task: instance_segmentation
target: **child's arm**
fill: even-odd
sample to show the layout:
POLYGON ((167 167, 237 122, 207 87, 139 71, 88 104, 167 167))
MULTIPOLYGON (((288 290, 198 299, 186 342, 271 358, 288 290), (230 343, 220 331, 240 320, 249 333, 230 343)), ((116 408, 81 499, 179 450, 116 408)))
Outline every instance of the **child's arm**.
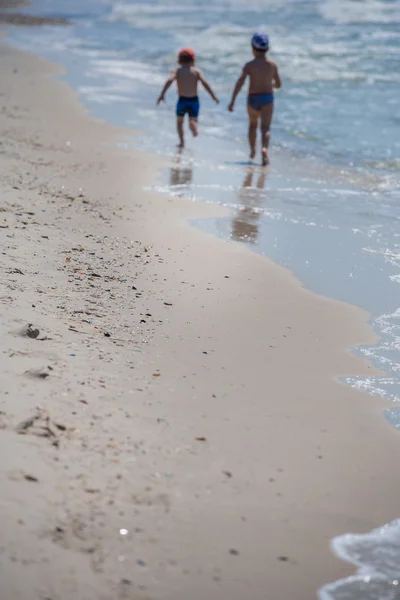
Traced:
POLYGON ((276 64, 274 64, 273 86, 273 87, 279 90, 282 86, 282 85, 278 70, 278 68, 276 64))
POLYGON ((233 112, 236 98, 242 88, 246 78, 249 74, 248 70, 247 65, 245 65, 240 76, 237 81, 234 88, 232 95, 231 101, 227 109, 231 112, 233 112))
POLYGON ((201 71, 198 71, 198 74, 199 80, 202 84, 205 89, 216 103, 218 104, 219 103, 219 99, 218 98, 214 93, 201 71))
POLYGON ((175 70, 167 80, 157 101, 157 104, 161 104, 160 103, 165 100, 165 95, 167 91, 172 84, 177 78, 177 71, 175 70))

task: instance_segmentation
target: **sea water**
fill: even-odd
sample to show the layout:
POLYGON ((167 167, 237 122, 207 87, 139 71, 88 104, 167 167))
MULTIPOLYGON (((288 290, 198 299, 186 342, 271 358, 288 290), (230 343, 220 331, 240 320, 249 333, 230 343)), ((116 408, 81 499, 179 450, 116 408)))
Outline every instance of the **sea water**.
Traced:
MULTIPOLYGON (((345 378, 346 383, 393 401, 384 417, 400 430, 400 0, 214 0, 150 1, 118 0, 35 0, 27 10, 34 14, 69 18, 71 27, 9 28, 12 42, 61 63, 66 69, 65 77, 96 116, 143 133, 125 143, 170 157, 170 167, 161 172, 155 189, 162 193, 180 195, 195 201, 213 202, 230 208, 230 217, 198 221, 193 224, 223 238, 243 243, 292 270, 307 287, 322 294, 361 306, 371 312, 371 324, 382 337, 376 345, 353 349, 386 372, 383 376, 345 378), (279 65, 284 88, 277 92, 272 133, 271 168, 263 169, 249 161, 246 140, 245 93, 239 98, 233 115, 226 110, 231 90, 244 62, 250 58, 250 35, 257 29, 267 30, 271 39, 271 55, 279 65), (176 65, 176 51, 183 46, 195 47, 199 64, 222 101, 216 107, 203 91, 201 95, 201 137, 188 141, 185 151, 177 153, 174 117, 175 91, 168 92, 166 104, 156 108, 155 101, 167 76, 176 65)), ((322 600, 400 599, 400 522, 395 522, 365 535, 345 535, 333 541, 334 552, 360 569, 356 577, 327 586, 319 593, 322 600)))

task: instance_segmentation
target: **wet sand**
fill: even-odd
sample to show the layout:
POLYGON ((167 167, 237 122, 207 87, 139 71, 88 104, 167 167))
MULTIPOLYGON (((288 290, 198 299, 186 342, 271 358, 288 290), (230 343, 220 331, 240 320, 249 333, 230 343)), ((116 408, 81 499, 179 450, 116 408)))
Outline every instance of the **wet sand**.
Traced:
POLYGON ((68 25, 68 19, 35 16, 16 13, 9 14, 0 12, 0 23, 4 23, 9 25, 20 26, 32 26, 55 25, 68 25))
POLYGON ((0 0, 0 10, 13 10, 29 5, 30 1, 31 0, 0 0))
POLYGON ((2 12, 5 11, 14 11, 30 4, 30 0, 0 0, 0 23, 17 26, 31 26, 54 25, 64 25, 68 24, 68 20, 63 18, 57 18, 46 16, 37 16, 16 12, 2 12))
POLYGON ((189 227, 188 219, 218 215, 216 208, 143 192, 155 180, 156 158, 115 147, 124 132, 92 119, 66 85, 52 78, 59 70, 36 58, 3 46, 0 56, 2 110, 0 114, 1 357, 0 434, 2 465, 0 572, 4 599, 146 600, 241 600, 245 596, 254 600, 311 599, 323 583, 349 574, 352 569, 330 554, 329 538, 347 531, 363 532, 398 516, 400 490, 395 476, 400 454, 398 434, 386 425, 381 415, 383 402, 335 382, 337 375, 375 373, 367 362, 350 354, 348 347, 375 341, 362 310, 309 293, 287 271, 233 243, 222 242, 189 227))

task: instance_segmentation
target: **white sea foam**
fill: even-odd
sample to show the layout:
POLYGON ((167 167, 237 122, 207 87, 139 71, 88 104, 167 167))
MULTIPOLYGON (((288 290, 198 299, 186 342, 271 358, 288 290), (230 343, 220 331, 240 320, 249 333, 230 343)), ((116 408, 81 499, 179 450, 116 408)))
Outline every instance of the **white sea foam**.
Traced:
POLYGON ((365 534, 348 534, 334 538, 331 544, 334 551, 340 558, 359 567, 356 575, 325 585, 319 592, 319 599, 324 600, 398 600, 400 596, 400 519, 365 534))
POLYGON ((138 61, 114 59, 97 59, 90 62, 94 72, 104 75, 113 76, 114 78, 125 79, 148 84, 150 80, 154 84, 160 85, 164 82, 165 78, 151 67, 148 63, 143 63, 138 61))
POLYGON ((372 248, 362 248, 362 251, 368 253, 383 256, 386 261, 396 266, 400 266, 400 253, 391 250, 387 248, 386 249, 372 248))
POLYGON ((113 102, 127 102, 130 100, 130 96, 126 95, 112 93, 108 90, 109 91, 104 91, 103 87, 91 86, 80 86, 78 89, 79 93, 84 97, 90 102, 94 102, 100 104, 107 104, 113 102))
MULTIPOLYGON (((386 371, 387 375, 381 376, 361 377, 363 376, 345 378, 344 381, 351 386, 373 395, 378 395, 394 402, 400 402, 400 388, 399 381, 400 365, 399 361, 400 353, 400 307, 392 313, 381 315, 373 320, 372 325, 381 337, 380 341, 373 345, 359 347, 358 351, 370 361, 380 366, 386 371)), ((385 417, 394 424, 389 417, 391 416, 388 412, 385 417)), ((393 282, 395 286, 398 282, 393 282)))

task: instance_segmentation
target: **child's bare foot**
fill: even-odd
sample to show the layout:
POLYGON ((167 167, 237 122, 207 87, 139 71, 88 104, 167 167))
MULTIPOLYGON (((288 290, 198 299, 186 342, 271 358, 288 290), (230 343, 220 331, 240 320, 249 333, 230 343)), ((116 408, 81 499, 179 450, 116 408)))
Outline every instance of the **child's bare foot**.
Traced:
POLYGON ((252 148, 250 152, 250 159, 254 159, 256 152, 255 148, 252 148))
POLYGON ((267 166, 269 163, 269 159, 268 155, 267 148, 263 147, 265 148, 262 148, 262 164, 263 166, 267 166))
POLYGON ((177 148, 182 149, 184 148, 184 142, 180 142, 182 143, 177 144, 177 148))
POLYGON ((193 137, 197 137, 198 135, 198 125, 197 120, 193 119, 190 119, 189 124, 190 129, 193 135, 193 137))

